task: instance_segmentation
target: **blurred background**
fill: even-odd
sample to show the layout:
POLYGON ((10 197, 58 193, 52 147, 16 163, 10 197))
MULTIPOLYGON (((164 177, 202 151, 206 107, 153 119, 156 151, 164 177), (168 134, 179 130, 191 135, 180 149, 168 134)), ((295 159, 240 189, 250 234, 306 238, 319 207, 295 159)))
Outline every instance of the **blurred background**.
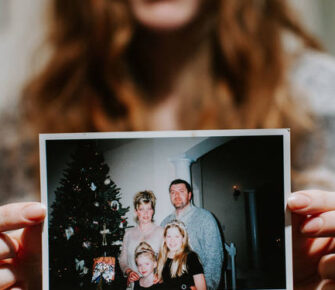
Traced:
MULTIPOLYGON (((15 0, 0 0, 0 110, 10 110, 14 108, 15 103, 23 85, 29 78, 31 74, 41 66, 48 55, 48 50, 45 46, 41 50, 48 21, 48 6, 49 0, 31 0, 27 1, 15 0)), ((335 17, 333 17, 335 9, 335 0, 290 0, 299 12, 300 17, 305 24, 321 41, 326 49, 330 54, 335 55, 335 32, 333 28, 335 25, 335 17)))

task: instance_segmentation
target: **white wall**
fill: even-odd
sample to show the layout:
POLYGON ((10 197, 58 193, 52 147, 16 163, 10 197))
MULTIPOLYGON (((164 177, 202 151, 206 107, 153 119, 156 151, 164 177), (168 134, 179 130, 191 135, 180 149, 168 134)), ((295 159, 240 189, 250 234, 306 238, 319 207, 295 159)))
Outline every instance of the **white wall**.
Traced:
POLYGON ((169 197, 168 188, 171 181, 177 177, 172 164, 169 159, 180 155, 202 140, 204 138, 179 138, 161 139, 157 138, 155 139, 147 139, 135 140, 114 149, 110 150, 105 153, 105 158, 106 162, 110 167, 110 174, 111 178, 121 189, 122 197, 121 201, 124 207, 130 205, 132 209, 128 213, 128 221, 130 225, 134 225, 133 197, 137 192, 147 189, 153 191, 157 198, 157 202, 155 219, 158 224, 173 210, 169 197))

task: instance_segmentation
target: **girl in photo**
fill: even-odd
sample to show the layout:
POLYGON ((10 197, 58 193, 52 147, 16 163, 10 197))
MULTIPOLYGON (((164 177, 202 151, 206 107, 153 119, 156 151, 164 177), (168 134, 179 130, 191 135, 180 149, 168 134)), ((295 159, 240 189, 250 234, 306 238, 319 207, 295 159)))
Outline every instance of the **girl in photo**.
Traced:
POLYGON ((155 253, 152 248, 149 244, 145 242, 141 242, 137 247, 135 251, 135 262, 137 266, 139 274, 141 275, 141 278, 134 283, 134 290, 147 289, 161 289, 160 284, 156 282, 158 281, 156 272, 157 268, 157 258, 155 253))
POLYGON ((203 268, 196 253, 192 251, 189 245, 187 232, 184 223, 176 220, 173 220, 164 227, 163 240, 158 260, 158 278, 163 280, 164 287, 167 289, 187 289, 206 290, 206 283, 203 268))

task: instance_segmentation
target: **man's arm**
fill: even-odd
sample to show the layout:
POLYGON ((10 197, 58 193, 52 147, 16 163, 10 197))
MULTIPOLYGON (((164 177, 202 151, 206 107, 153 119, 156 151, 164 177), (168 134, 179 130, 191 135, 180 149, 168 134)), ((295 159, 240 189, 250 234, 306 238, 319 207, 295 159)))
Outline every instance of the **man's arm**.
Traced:
POLYGON ((211 290, 213 289, 217 289, 219 285, 221 277, 222 266, 223 260, 223 248, 222 244, 221 235, 217 223, 215 219, 211 213, 207 212, 203 220, 202 229, 201 239, 202 255, 202 261, 204 269, 206 280, 207 288, 211 290))

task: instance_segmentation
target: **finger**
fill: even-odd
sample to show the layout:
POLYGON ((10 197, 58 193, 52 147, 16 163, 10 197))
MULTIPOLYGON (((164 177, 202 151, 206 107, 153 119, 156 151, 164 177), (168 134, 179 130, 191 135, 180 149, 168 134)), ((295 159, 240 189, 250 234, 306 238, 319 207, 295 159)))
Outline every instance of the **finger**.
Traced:
POLYGON ((20 245, 20 248, 17 256, 19 261, 16 265, 17 272, 20 279, 24 281, 27 286, 23 289, 42 289, 41 284, 42 279, 41 275, 42 271, 41 264, 41 231, 42 225, 41 224, 34 226, 30 227, 13 232, 9 234, 16 238, 20 245), (29 267, 26 266, 29 265, 29 267))
POLYGON ((39 258, 40 258, 41 246, 41 242, 42 224, 38 224, 38 225, 31 226, 24 229, 17 230, 9 233, 8 235, 13 239, 14 239, 19 243, 21 259, 23 255, 25 259, 29 256, 33 256, 39 258))
POLYGON ((133 271, 130 273, 130 277, 134 277, 135 278, 140 276, 136 273, 138 272, 133 271))
POLYGON ((331 280, 326 280, 324 281, 323 281, 322 285, 318 288, 316 289, 325 290, 335 290, 335 281, 331 280))
POLYGON ((139 280, 140 279, 131 278, 130 281, 132 283, 139 280))
POLYGON ((319 272, 320 276, 324 279, 335 279, 335 254, 330 254, 322 257, 319 264, 319 272))
POLYGON ((11 258, 14 258, 19 248, 19 246, 18 242, 14 239, 10 238, 11 237, 6 234, 2 233, 0 233, 0 260, 11 258))
POLYGON ((326 212, 310 218, 306 219, 303 223, 301 227, 301 231, 303 234, 315 237, 317 236, 320 237, 334 237, 335 235, 335 211, 329 211, 331 212, 326 212))
POLYGON ((27 228, 14 231, 8 234, 12 239, 16 239, 19 245, 19 250, 17 254, 17 259, 15 259, 15 267, 17 275, 20 279, 20 280, 25 282, 24 286, 15 284, 15 286, 19 286, 25 289, 42 289, 41 286, 42 277, 41 276, 42 271, 41 266, 41 232, 42 224, 38 224, 27 228))
POLYGON ((335 192, 322 191, 318 190, 307 190, 303 191, 295 192, 290 195, 288 199, 288 207, 291 211, 299 214, 308 215, 318 214, 326 211, 330 211, 335 210, 335 192))
POLYGON ((0 289, 6 289, 12 286, 16 283, 16 277, 14 269, 12 265, 8 264, 4 264, 0 265, 0 289))
POLYGON ((46 211, 44 206, 42 204, 35 202, 30 202, 28 203, 18 203, 8 204, 0 207, 0 232, 8 231, 26 227, 42 222, 45 216, 46 211))
POLYGON ((29 288, 23 283, 16 283, 16 284, 9 288, 8 290, 28 290, 29 288))
POLYGON ((139 280, 140 276, 135 272, 132 273, 135 273, 130 275, 130 280, 131 282, 135 282, 135 281, 139 280))

